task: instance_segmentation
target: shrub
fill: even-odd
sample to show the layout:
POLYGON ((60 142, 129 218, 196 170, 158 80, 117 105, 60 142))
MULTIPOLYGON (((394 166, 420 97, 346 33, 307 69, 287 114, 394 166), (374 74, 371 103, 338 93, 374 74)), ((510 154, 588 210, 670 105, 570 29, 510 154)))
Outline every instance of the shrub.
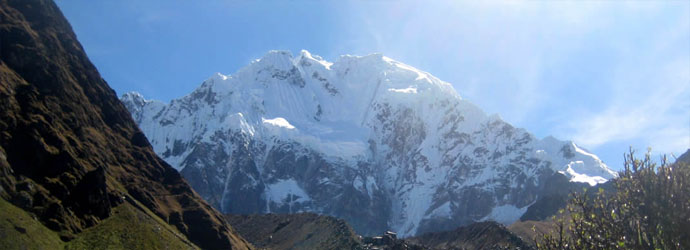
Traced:
POLYGON ((629 154, 625 154, 624 170, 619 173, 619 177, 612 180, 615 191, 609 193, 600 188, 596 194, 573 193, 565 211, 560 211, 564 216, 555 220, 555 230, 548 234, 540 234, 535 241, 538 249, 690 249, 690 167, 687 162, 678 162, 668 165, 664 156, 659 164, 652 162, 649 151, 643 159, 636 159, 632 148, 629 154))

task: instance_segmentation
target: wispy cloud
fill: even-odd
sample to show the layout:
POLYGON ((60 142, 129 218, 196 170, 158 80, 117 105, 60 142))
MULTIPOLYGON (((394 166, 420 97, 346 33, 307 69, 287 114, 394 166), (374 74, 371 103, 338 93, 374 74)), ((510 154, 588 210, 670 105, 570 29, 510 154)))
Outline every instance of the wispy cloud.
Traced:
POLYGON ((638 141, 639 145, 630 145, 638 148, 651 147, 659 153, 681 152, 690 147, 690 98, 690 80, 687 63, 684 68, 675 69, 685 76, 673 80, 678 84, 654 84, 659 89, 653 90, 641 90, 639 98, 625 99, 616 96, 617 101, 600 111, 588 112, 575 117, 561 128, 563 135, 593 150, 603 144, 616 141, 638 141))
POLYGON ((651 46, 634 48, 621 47, 620 50, 636 50, 629 52, 633 55, 625 58, 629 60, 621 61, 613 74, 611 98, 608 105, 598 110, 583 111, 572 120, 556 129, 561 134, 591 149, 595 149, 604 144, 619 141, 634 141, 639 145, 630 145, 636 148, 650 147, 657 153, 681 153, 690 147, 690 18, 687 14, 665 29, 654 39, 651 46))

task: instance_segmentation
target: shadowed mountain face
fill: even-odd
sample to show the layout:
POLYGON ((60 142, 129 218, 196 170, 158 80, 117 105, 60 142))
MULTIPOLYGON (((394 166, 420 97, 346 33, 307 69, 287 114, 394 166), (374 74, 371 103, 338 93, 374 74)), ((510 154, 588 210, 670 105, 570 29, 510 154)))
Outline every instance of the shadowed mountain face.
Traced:
POLYGON ((138 129, 125 108, 89 60, 64 17, 52 1, 34 0, 0 1, 0 196, 14 205, 36 216, 43 225, 59 233, 63 240, 70 240, 86 229, 96 226, 114 214, 115 209, 123 204, 148 212, 155 221, 170 224, 192 242, 202 248, 248 248, 248 244, 225 222, 222 216, 199 197, 181 177, 178 172, 156 156, 143 133, 138 129))
POLYGON ((272 249, 375 249, 408 250, 426 249, 439 250, 462 249, 531 249, 532 247, 515 234, 499 223, 493 222, 484 222, 474 223, 448 231, 423 234, 415 237, 399 239, 393 234, 386 232, 379 236, 359 238, 345 221, 328 216, 309 213, 299 213, 297 214, 266 214, 244 215, 226 215, 228 222, 245 238, 259 248, 272 249))
POLYGON ((309 213, 299 213, 297 214, 267 214, 245 215, 225 215, 228 221, 239 233, 243 237, 259 248, 276 249, 354 249, 361 248, 357 236, 350 226, 342 219, 338 219, 328 216, 309 213))
POLYGON ((530 249, 530 247, 519 237, 511 232, 502 225, 495 222, 480 222, 461 227, 451 231, 431 233, 424 234, 416 237, 405 239, 409 244, 419 245, 426 249, 437 249, 441 250, 454 249, 530 249))
POLYGON ((689 149, 675 160, 677 161, 675 162, 681 162, 690 163, 690 149, 689 149))

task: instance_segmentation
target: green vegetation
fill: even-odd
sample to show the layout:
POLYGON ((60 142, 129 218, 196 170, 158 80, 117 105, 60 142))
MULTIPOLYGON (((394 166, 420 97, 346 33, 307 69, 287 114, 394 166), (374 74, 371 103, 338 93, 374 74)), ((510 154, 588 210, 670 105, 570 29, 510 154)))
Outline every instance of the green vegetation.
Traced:
POLYGON ((0 198, 0 246, 4 249, 199 249, 189 242, 184 236, 171 226, 163 222, 157 217, 151 215, 149 211, 143 211, 126 202, 114 208, 111 216, 99 224, 76 235, 74 239, 68 242, 63 242, 60 238, 58 233, 47 228, 29 213, 0 198))
POLYGON ((66 249, 198 249, 191 243, 180 233, 169 225, 158 221, 156 217, 138 209, 129 203, 126 202, 113 209, 113 214, 99 224, 82 232, 73 240, 67 243, 66 249))
POLYGON ((64 243, 60 239, 57 233, 47 228, 41 223, 25 211, 0 198, 0 245, 4 249, 54 249, 61 248, 64 243))
POLYGON ((600 189, 594 196, 585 193, 573 194, 565 211, 561 211, 562 217, 555 220, 555 232, 540 235, 536 241, 537 249, 690 249, 690 194, 690 166, 686 161, 668 165, 664 157, 658 165, 650 159, 648 152, 643 159, 636 159, 632 150, 625 157, 625 168, 614 181, 615 192, 605 192, 600 189))

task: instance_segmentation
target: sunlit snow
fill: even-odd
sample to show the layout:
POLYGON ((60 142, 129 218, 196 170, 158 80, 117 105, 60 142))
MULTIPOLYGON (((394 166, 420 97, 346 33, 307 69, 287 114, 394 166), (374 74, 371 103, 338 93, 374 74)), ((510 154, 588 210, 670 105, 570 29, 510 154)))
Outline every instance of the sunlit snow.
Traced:
POLYGON ((290 124, 287 120, 281 117, 275 117, 277 118, 269 119, 262 118, 262 122, 265 124, 288 129, 295 129, 295 127, 290 124))

